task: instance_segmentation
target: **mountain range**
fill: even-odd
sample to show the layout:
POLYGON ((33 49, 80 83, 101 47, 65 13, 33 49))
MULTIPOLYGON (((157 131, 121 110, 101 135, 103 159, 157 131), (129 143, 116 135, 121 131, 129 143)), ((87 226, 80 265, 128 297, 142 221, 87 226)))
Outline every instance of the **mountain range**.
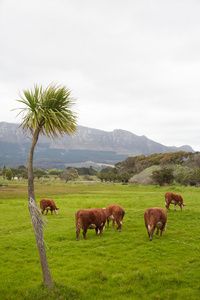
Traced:
MULTIPOLYGON (((148 155, 155 153, 163 153, 180 151, 193 152, 195 151, 188 145, 177 147, 174 146, 168 147, 149 139, 144 136, 138 136, 128 131, 117 129, 111 132, 81 126, 77 126, 77 131, 74 136, 70 137, 66 135, 57 139, 50 139, 45 136, 40 136, 34 152, 34 167, 39 168, 52 169, 50 168, 64 169, 68 166, 91 166, 100 168, 100 166, 105 164, 112 165, 125 159, 130 156, 136 156, 141 154, 148 155)), ((27 165, 28 155, 31 142, 31 135, 23 132, 19 124, 3 122, 0 122, 0 167, 18 167, 21 165, 27 165)))

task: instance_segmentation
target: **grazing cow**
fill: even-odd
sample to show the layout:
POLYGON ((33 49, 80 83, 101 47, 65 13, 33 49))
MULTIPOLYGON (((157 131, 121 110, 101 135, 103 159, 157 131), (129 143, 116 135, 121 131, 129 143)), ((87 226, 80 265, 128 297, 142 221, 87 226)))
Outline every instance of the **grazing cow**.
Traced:
POLYGON ((100 238, 104 229, 106 220, 106 216, 104 210, 100 208, 93 208, 91 209, 83 209, 79 210, 75 213, 76 231, 76 239, 78 242, 79 238, 80 230, 82 227, 83 231, 83 236, 85 240, 86 238, 87 229, 95 229, 97 235, 98 232, 99 234, 100 238))
POLYGON ((174 204, 175 205, 175 209, 173 210, 176 210, 176 206, 177 204, 179 205, 181 210, 182 210, 184 206, 185 206, 187 205, 183 204, 183 200, 181 195, 172 193, 166 193, 165 196, 165 205, 168 211, 170 211, 169 206, 170 204, 174 204))
POLYGON ((60 208, 57 208, 53 200, 51 199, 41 199, 40 202, 41 213, 43 214, 46 209, 46 216, 48 212, 49 209, 51 212, 51 216, 53 211, 56 213, 54 214, 58 214, 58 209, 60 208))
POLYGON ((148 234, 150 239, 150 241, 152 241, 155 228, 157 228, 157 230, 156 234, 158 234, 160 229, 160 236, 162 236, 162 232, 165 231, 166 227, 167 219, 167 214, 165 210, 161 208, 157 207, 147 208, 144 214, 145 225, 147 229, 148 234))
POLYGON ((113 221, 112 225, 114 229, 115 222, 115 220, 118 226, 117 229, 119 232, 121 231, 122 221, 125 214, 124 208, 122 206, 115 204, 110 204, 105 210, 106 217, 107 221, 107 225, 109 226, 109 223, 112 219, 113 221))

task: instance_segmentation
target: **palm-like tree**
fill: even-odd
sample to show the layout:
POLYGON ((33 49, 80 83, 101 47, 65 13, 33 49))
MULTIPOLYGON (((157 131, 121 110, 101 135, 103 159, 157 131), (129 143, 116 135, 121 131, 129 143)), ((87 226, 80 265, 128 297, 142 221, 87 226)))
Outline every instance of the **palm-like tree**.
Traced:
POLYGON ((70 135, 76 132, 76 114, 73 110, 74 100, 71 96, 71 91, 64 87, 59 86, 52 84, 45 89, 36 85, 33 90, 24 90, 18 101, 22 103, 26 107, 20 108, 19 114, 23 113, 23 118, 21 124, 23 131, 30 131, 32 137, 32 141, 29 153, 28 162, 28 204, 33 227, 38 248, 43 275, 44 283, 47 286, 53 286, 53 282, 51 276, 48 264, 44 245, 43 234, 43 227, 44 223, 41 217, 40 211, 37 205, 35 198, 33 172, 33 158, 34 150, 40 134, 45 135, 52 138, 56 138, 60 135, 66 134, 70 135))

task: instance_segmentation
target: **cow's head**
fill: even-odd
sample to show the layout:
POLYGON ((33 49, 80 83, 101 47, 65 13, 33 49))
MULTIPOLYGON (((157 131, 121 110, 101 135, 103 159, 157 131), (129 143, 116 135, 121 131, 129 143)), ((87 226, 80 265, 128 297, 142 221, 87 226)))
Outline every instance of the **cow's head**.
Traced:
POLYGON ((115 220, 114 216, 112 215, 111 215, 108 217, 109 221, 114 220, 115 220))
POLYGON ((58 209, 60 208, 57 208, 54 210, 56 215, 57 213, 58 215, 58 209))
POLYGON ((180 204, 182 205, 180 207, 182 211, 183 209, 183 207, 187 205, 183 204, 180 204))

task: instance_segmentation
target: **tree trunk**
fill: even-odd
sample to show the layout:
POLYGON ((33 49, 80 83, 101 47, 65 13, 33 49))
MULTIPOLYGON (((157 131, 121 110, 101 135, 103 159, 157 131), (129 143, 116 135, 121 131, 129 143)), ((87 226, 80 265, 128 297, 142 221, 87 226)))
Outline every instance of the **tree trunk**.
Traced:
POLYGON ((46 255, 43 236, 43 230, 44 222, 41 217, 40 211, 37 205, 35 198, 34 186, 33 171, 33 155, 35 146, 37 143, 39 135, 40 129, 38 126, 35 131, 32 134, 32 143, 29 154, 28 161, 28 200, 29 210, 35 235, 36 240, 40 258, 41 268, 42 268, 44 284, 49 287, 53 287, 53 283, 50 272, 46 255))

